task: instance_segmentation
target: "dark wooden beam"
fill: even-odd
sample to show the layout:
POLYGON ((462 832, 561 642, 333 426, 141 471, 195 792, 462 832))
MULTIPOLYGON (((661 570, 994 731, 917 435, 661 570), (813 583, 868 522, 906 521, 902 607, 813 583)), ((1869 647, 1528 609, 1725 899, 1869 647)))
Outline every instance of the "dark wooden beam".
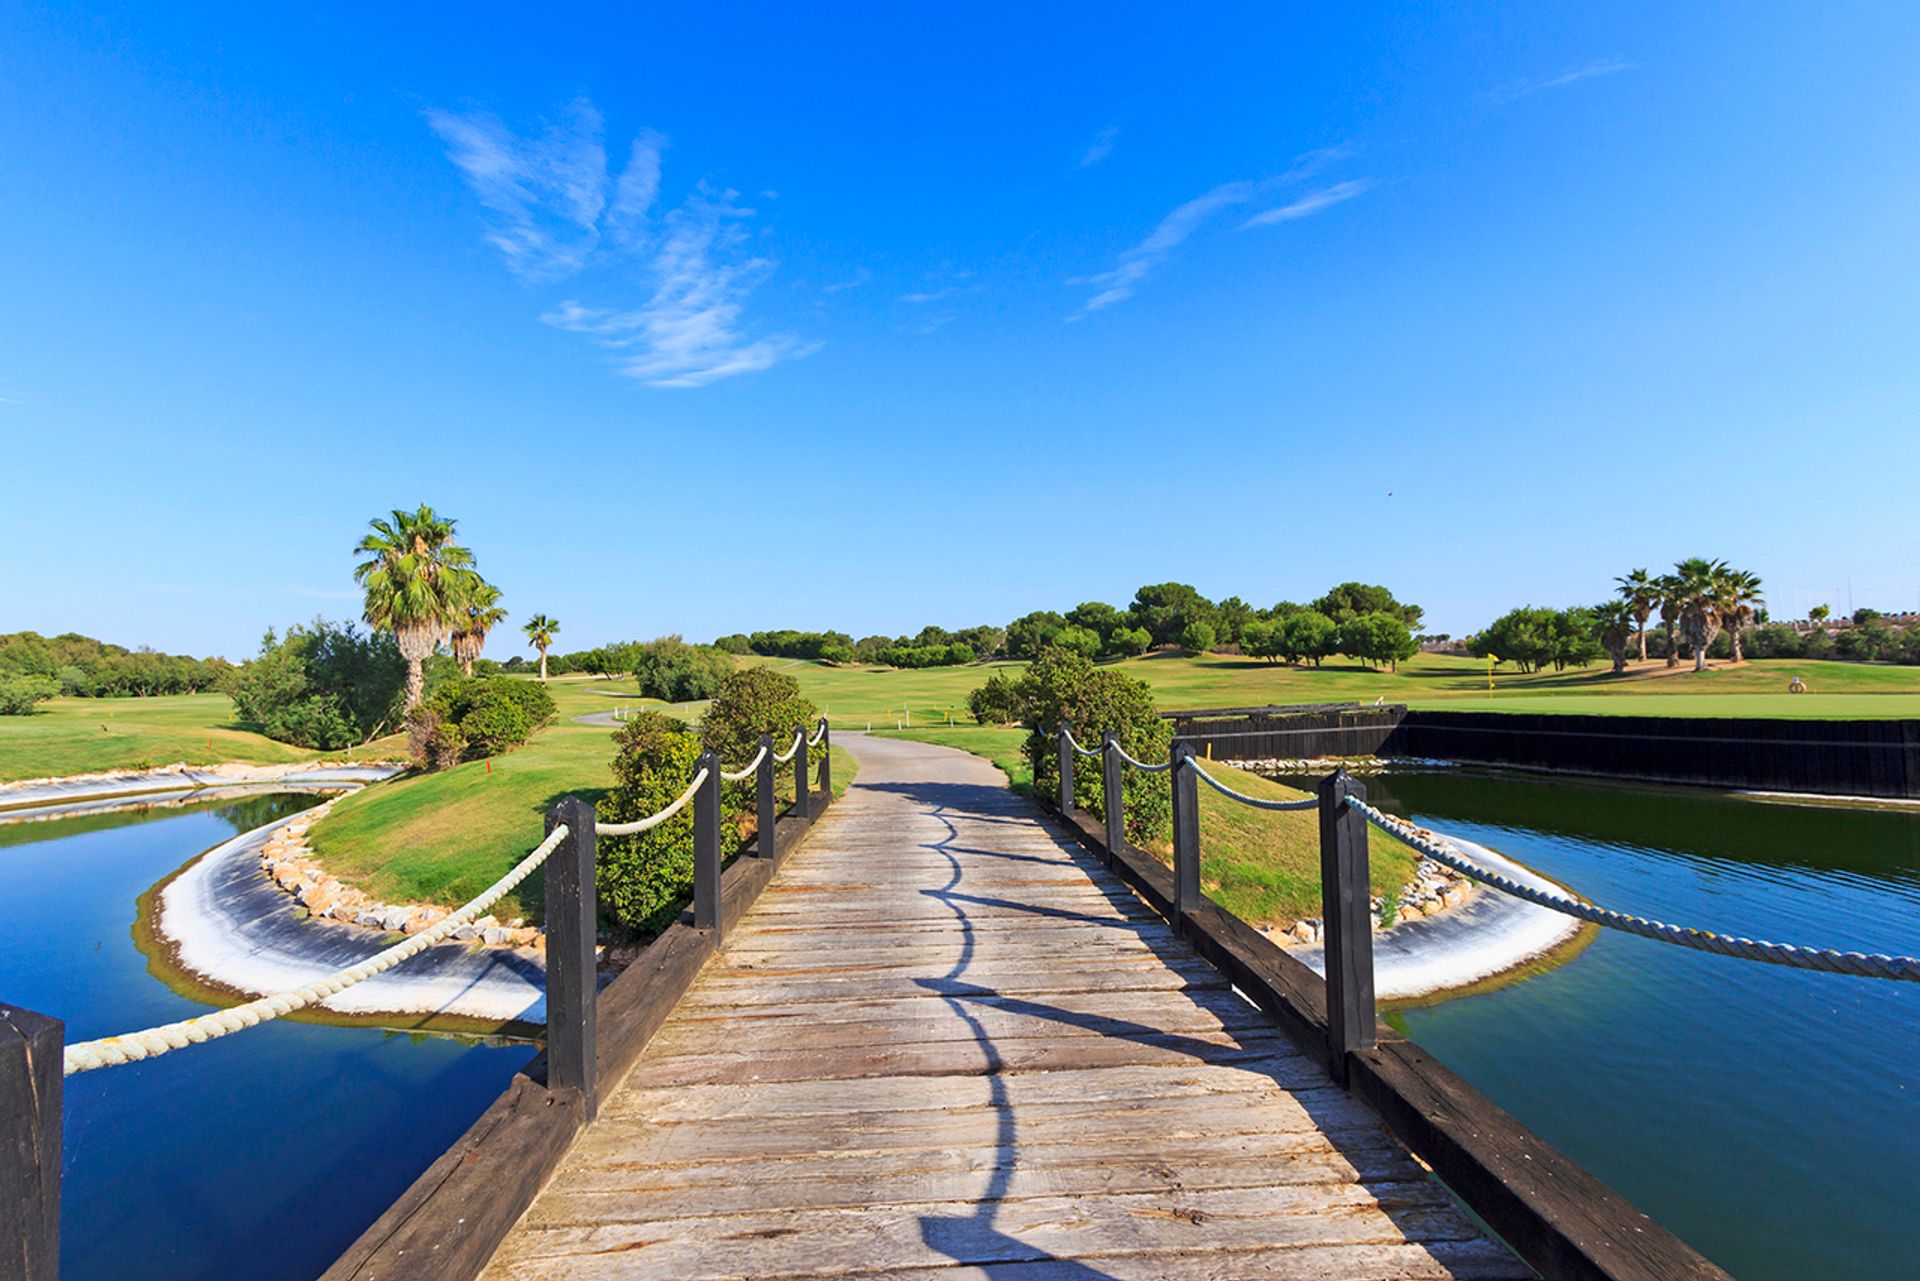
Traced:
POLYGON ((59 1264, 64 1027, 61 1020, 0 1003, 0 1275, 21 1281, 57 1281, 59 1264))

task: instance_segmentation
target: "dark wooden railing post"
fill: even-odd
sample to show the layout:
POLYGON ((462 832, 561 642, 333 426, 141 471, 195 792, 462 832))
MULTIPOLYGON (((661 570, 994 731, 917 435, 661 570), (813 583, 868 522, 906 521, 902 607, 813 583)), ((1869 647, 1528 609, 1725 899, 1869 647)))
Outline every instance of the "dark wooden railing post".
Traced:
POLYGON ((1375 1045, 1375 992, 1367 826, 1365 816, 1345 803, 1349 796, 1365 800, 1365 788, 1340 768, 1318 786, 1329 1069, 1337 1085, 1347 1085, 1347 1052, 1375 1045))
POLYGON ((797 815, 804 818, 811 818, 811 804, 809 794, 809 756, 805 724, 797 727, 798 741, 793 759, 796 792, 794 810, 797 815))
POLYGON ((1200 830, 1198 808, 1197 782, 1191 770, 1182 764, 1193 754, 1190 746, 1183 742, 1176 742, 1171 750, 1169 775, 1172 791, 1172 816, 1174 859, 1175 920, 1179 923, 1202 902, 1200 866, 1200 830))
POLYGON ((694 924, 696 928, 713 929, 717 941, 723 932, 721 900, 720 799, 720 764, 717 755, 708 750, 699 757, 695 765, 696 777, 703 769, 707 776, 695 793, 693 802, 694 924))
POLYGON ((546 861, 545 889, 548 1086, 580 1090, 587 1121, 597 1112, 596 1053, 597 966, 596 961, 597 903, 595 868, 596 810, 578 797, 566 797, 550 810, 545 821, 548 834, 564 823, 569 833, 546 861))
POLYGON ((825 802, 830 803, 832 798, 831 730, 828 722, 823 718, 820 724, 820 743, 819 790, 825 802))
POLYGON ((1063 721, 1057 732, 1058 792, 1057 800, 1060 813, 1064 817, 1072 815, 1075 809, 1074 792, 1074 757, 1070 725, 1063 721))
POLYGON ((776 765, 773 759, 775 748, 771 735, 764 734, 759 738, 760 763, 756 771, 756 807, 757 821, 756 856, 768 859, 777 859, 777 806, 775 785, 776 765))
POLYGON ((1103 806, 1109 867, 1125 845, 1123 771, 1124 765, 1119 755, 1120 744, 1112 731, 1103 734, 1102 756, 1103 806))
POLYGON ((0 1003, 0 1266, 8 1267, 7 1277, 33 1281, 57 1281, 59 1260, 64 1026, 60 1020, 0 1003))

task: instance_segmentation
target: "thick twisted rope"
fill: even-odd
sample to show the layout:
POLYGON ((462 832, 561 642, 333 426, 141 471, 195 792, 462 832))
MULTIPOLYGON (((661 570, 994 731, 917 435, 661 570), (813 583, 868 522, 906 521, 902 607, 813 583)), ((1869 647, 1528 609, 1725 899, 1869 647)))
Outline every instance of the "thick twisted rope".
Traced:
POLYGON ((796 729, 793 740, 784 754, 776 753, 773 758, 776 763, 783 764, 793 759, 805 737, 803 730, 796 729))
POLYGON ((1831 950, 1776 943, 1688 928, 1605 909, 1564 895, 1531 886, 1480 866, 1463 857, 1450 843, 1419 834, 1408 821, 1385 813, 1350 796, 1346 803, 1364 815, 1372 824, 1427 857, 1487 885, 1534 904, 1600 926, 1695 950, 1814 971, 1920 982, 1920 958, 1831 950))
POLYGON ((1191 768, 1196 775, 1220 793, 1244 805, 1258 809, 1272 811, 1290 811, 1316 808, 1319 802, 1317 797, 1311 796, 1294 800, 1282 800, 1257 798, 1232 789, 1203 770, 1194 757, 1188 756, 1182 761, 1185 767, 1191 768))
POLYGON ((1101 749, 1088 748, 1081 745, 1069 729, 1064 729, 1063 733, 1072 751, 1079 756, 1091 758, 1101 756, 1101 749))
POLYGON ((652 815, 632 822, 614 823, 595 822, 596 834, 604 836, 622 836, 642 833, 665 822, 676 814, 688 804, 708 778, 708 770, 699 770, 684 792, 668 806, 652 815))
POLYGON ((513 869, 475 899, 431 927, 356 964, 297 989, 277 993, 213 1013, 136 1032, 68 1045, 64 1052, 64 1075, 69 1075, 164 1055, 171 1051, 229 1035, 313 1005, 389 969, 446 939, 452 932, 478 918, 540 866, 570 832, 561 824, 513 869))
POLYGON ((822 718, 816 731, 807 741, 810 746, 818 745, 824 738, 826 734, 828 724, 825 718, 822 718))
POLYGON ((769 749, 763 744, 749 763, 737 771, 730 773, 722 770, 720 776, 723 782, 735 782, 742 781, 755 773, 762 761, 769 754, 769 749))
POLYGON ((1152 764, 1133 758, 1120 744, 1116 738, 1112 743, 1116 753, 1122 761, 1144 772, 1153 773, 1167 772, 1171 767, 1171 762, 1164 762, 1152 764))

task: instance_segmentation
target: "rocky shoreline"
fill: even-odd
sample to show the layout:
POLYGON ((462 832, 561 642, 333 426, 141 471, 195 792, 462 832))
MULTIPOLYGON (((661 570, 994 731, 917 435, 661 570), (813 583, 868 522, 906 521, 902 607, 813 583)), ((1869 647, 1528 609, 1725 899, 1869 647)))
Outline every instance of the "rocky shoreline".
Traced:
MULTIPOLYGON (((1448 910, 1464 906, 1477 887, 1472 880, 1430 859, 1422 858, 1416 869, 1416 876, 1389 901, 1387 896, 1375 895, 1370 899, 1374 932, 1380 933, 1410 922, 1437 916, 1448 910)), ((1322 943, 1324 935, 1324 921, 1319 917, 1309 917, 1297 922, 1290 927, 1269 927, 1261 932, 1282 945, 1322 943)))
MULTIPOLYGON (((314 858, 306 840, 312 825, 330 813, 335 799, 329 799, 269 833, 258 855, 266 877, 312 918, 360 927, 385 934, 415 935, 433 926, 450 914, 449 909, 431 904, 381 902, 327 872, 314 858)), ((487 946, 545 950, 545 932, 517 917, 502 922, 489 914, 455 929, 450 937, 455 941, 487 946)))

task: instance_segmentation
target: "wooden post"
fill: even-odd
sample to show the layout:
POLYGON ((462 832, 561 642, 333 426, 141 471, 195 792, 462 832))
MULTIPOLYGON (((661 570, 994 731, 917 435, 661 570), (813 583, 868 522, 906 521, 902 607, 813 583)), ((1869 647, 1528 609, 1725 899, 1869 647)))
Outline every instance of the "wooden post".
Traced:
POLYGON ((756 802, 757 822, 756 857, 777 859, 777 805, 775 787, 776 766, 773 759, 774 747, 771 735, 763 734, 759 740, 761 759, 756 775, 756 802))
POLYGON ((1172 816, 1174 859, 1175 923, 1183 922, 1186 914, 1199 906, 1203 900, 1200 885, 1200 836, 1197 783, 1191 769, 1184 767, 1184 761, 1192 756, 1190 745, 1177 741, 1172 748, 1169 774, 1172 790, 1172 816))
POLYGON ((819 790, 825 802, 831 803, 832 797, 831 731, 829 722, 824 718, 820 722, 821 729, 819 779, 819 790))
POLYGON ((6 1276, 24 1281, 58 1281, 64 1028, 60 1020, 0 1003, 0 1266, 9 1267, 6 1276))
POLYGON ((718 757, 708 750, 696 760, 695 773, 705 770, 706 776, 693 799, 694 924, 696 928, 713 929, 717 942, 723 931, 721 904, 720 797, 720 765, 718 757))
POLYGON ((585 1118, 591 1120, 597 1110, 596 1055, 597 966, 595 953, 597 917, 595 865, 596 812, 593 806, 576 797, 566 797, 550 810, 545 821, 548 834, 563 823, 569 834, 547 859, 545 883, 548 1086, 574 1088, 582 1093, 585 1118))
POLYGON ((1075 810, 1074 793, 1074 757, 1069 723, 1062 721, 1057 733, 1058 786, 1058 808, 1063 817, 1071 816, 1075 810))
POLYGON ((805 725, 796 728, 799 736, 793 760, 796 792, 794 812, 802 818, 811 818, 811 806, 809 794, 809 756, 805 725))
POLYGON ((1118 739, 1111 730, 1103 735, 1102 752, 1103 804, 1108 855, 1107 862, 1110 867, 1126 844, 1124 820, 1124 765, 1119 755, 1120 747, 1118 739))
POLYGON ((1365 788, 1340 768, 1318 785, 1329 1072, 1343 1088, 1348 1080, 1347 1052, 1375 1045, 1375 999, 1371 905, 1366 818, 1345 803, 1349 796, 1365 800, 1365 788))

